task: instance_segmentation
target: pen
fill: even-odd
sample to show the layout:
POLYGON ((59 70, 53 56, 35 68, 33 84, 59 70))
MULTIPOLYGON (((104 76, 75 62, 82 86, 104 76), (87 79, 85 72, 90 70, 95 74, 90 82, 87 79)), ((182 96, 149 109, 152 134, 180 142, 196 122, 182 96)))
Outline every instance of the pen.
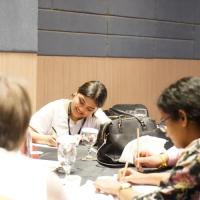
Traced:
POLYGON ((56 129, 52 126, 53 131, 57 136, 57 132, 56 129))
MULTIPOLYGON (((138 159, 139 157, 139 136, 140 132, 139 134, 139 128, 137 128, 137 144, 136 155, 138 159)), ((125 165, 122 177, 123 179, 125 177, 126 171, 128 167, 129 161, 128 163, 128 159, 125 164, 125 165)), ((136 167, 139 167, 139 162, 137 162, 136 167)))
POLYGON ((125 164, 124 170, 122 176, 122 178, 124 178, 126 173, 127 167, 128 169, 128 163, 129 165, 128 159, 125 164))

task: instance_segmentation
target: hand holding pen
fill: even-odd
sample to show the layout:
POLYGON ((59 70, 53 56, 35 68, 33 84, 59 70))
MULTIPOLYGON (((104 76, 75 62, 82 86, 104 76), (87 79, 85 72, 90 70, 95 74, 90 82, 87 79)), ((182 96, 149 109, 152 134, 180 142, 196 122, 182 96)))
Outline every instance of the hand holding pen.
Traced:
MULTIPOLYGON (((129 176, 132 172, 133 171, 128 168, 129 161, 128 163, 128 159, 125 164, 125 167, 119 171, 118 175, 118 179, 121 181, 122 180, 127 176, 129 176)), ((136 157, 135 162, 135 166, 138 170, 140 168, 140 164, 138 160, 137 160, 139 157, 139 139, 140 135, 139 128, 137 128, 137 144, 135 154, 135 159, 136 157)))
POLYGON ((49 134, 47 139, 49 140, 47 141, 49 146, 55 146, 56 148, 57 144, 57 133, 56 129, 52 126, 52 131, 50 136, 49 134))
POLYGON ((52 134, 53 135, 57 136, 57 132, 55 128, 52 126, 52 131, 53 129, 52 134))

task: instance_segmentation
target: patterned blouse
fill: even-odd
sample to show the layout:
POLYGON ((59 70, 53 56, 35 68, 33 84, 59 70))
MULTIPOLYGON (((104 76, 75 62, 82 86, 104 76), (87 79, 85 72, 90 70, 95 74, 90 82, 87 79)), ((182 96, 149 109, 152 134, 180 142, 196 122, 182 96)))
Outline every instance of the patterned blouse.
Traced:
POLYGON ((151 200, 155 199, 160 200, 200 200, 200 139, 197 139, 190 144, 181 155, 174 168, 172 169, 171 174, 169 180, 165 183, 161 183, 160 185, 160 189, 157 191, 145 195, 141 195, 137 197, 132 198, 138 200, 151 200))

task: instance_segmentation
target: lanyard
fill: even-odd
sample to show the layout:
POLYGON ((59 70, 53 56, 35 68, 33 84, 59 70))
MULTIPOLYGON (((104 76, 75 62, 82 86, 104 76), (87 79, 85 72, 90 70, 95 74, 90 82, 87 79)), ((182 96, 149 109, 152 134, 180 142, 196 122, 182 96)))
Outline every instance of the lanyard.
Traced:
MULTIPOLYGON (((68 125, 69 135, 73 135, 71 134, 70 125, 70 121, 71 107, 71 103, 70 101, 68 108, 68 125)), ((86 119, 85 117, 84 120, 83 120, 80 128, 78 132, 76 133, 79 134, 80 134, 82 128, 85 123, 86 119)))

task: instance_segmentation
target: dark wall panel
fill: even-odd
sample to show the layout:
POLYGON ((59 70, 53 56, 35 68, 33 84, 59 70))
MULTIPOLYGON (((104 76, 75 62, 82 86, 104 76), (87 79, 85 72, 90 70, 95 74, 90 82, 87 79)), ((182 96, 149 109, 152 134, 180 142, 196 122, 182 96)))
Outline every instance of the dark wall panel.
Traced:
POLYGON ((150 58, 156 56, 154 55, 155 49, 155 44, 154 39, 134 37, 122 37, 116 36, 110 37, 109 35, 108 42, 109 46, 108 51, 108 56, 115 57, 143 57, 150 58))
POLYGON ((80 32, 93 33, 97 33, 106 34, 107 32, 107 26, 106 17, 104 16, 100 16, 82 13, 77 13, 67 12, 57 11, 53 12, 49 10, 39 10, 39 29, 48 30, 64 31, 69 32, 80 32))
POLYGON ((195 20, 195 15, 194 10, 195 12, 195 6, 198 0, 157 0, 156 17, 158 19, 167 20, 171 21, 193 23, 195 20))
POLYGON ((106 56, 106 37, 104 36, 98 35, 80 34, 53 32, 43 31, 39 31, 38 40, 39 38, 39 54, 44 55, 74 55, 91 56, 95 56, 97 55, 102 56, 106 56))
POLYGON ((157 58, 193 58, 200 59, 200 46, 199 42, 200 34, 199 30, 200 20, 200 0, 108 0, 39 0, 39 53, 47 55, 66 55, 89 56, 100 56, 157 58), (57 43, 54 39, 58 40, 59 46, 57 43))
POLYGON ((163 40, 157 39, 156 41, 155 39, 156 45, 155 54, 157 58, 193 58, 194 53, 193 46, 193 41, 188 40, 166 40, 168 39, 163 40))
POLYGON ((109 0, 53 0, 53 8, 56 9, 69 11, 73 11, 95 13, 106 14, 108 10, 108 4, 109 0))
POLYGON ((52 8, 52 4, 53 0, 39 0, 38 2, 39 8, 52 8))
POLYGON ((195 29, 194 42, 194 49, 195 55, 194 53, 194 58, 200 58, 200 25, 196 26, 195 25, 195 29))
POLYGON ((195 42, 194 47, 194 53, 195 51, 194 55, 194 59, 200 59, 200 40, 199 40, 195 42))
POLYGON ((156 37, 179 39, 193 39, 194 30, 194 26, 191 24, 187 24, 170 22, 166 22, 153 20, 141 19, 137 19, 117 17, 109 17, 108 22, 108 33, 111 34, 128 35, 139 36, 143 37, 144 36, 149 37, 153 37, 158 38, 156 37))
POLYGON ((156 22, 156 26, 155 37, 163 38, 180 39, 192 40, 194 36, 194 25, 192 24, 177 23, 169 22, 165 22, 161 21, 163 22, 156 22))
POLYGON ((197 1, 196 3, 195 1, 195 23, 200 24, 200 1, 198 0, 197 1))
POLYGON ((37 31, 38 1, 36 0, 14 0, 10 1, 6 0, 1 0, 0 3, 0 51, 10 51, 33 52, 37 52, 37 31))
POLYGON ((109 14, 113 15, 124 16, 134 17, 145 18, 155 18, 155 8, 156 4, 154 3, 157 1, 153 0, 110 0, 109 3, 109 14))
POLYGON ((139 36, 144 37, 142 36, 150 37, 155 36, 156 24, 156 22, 151 20, 141 19, 137 19, 121 17, 109 17, 108 20, 108 34, 126 35, 133 36, 139 36))

